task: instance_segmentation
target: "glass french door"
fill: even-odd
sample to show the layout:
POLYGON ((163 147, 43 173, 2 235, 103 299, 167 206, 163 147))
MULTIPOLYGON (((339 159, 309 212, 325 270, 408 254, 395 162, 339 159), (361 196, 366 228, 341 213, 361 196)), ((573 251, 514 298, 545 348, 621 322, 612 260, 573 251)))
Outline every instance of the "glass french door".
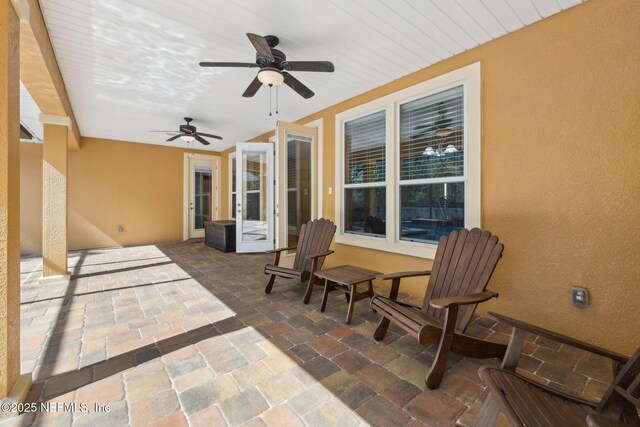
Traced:
POLYGON ((213 170, 214 164, 210 161, 191 158, 189 160, 189 238, 199 238, 204 237, 204 222, 213 220, 213 215, 214 200, 213 193, 213 183, 214 175, 213 170))
POLYGON ((262 252, 274 249, 274 156, 273 145, 268 143, 238 143, 236 147, 236 195, 235 199, 236 219, 236 252, 262 252))
MULTIPOLYGON (((317 208, 316 179, 317 133, 317 128, 278 121, 277 125, 278 179, 276 208, 277 214, 277 247, 291 247, 297 245, 302 224, 316 217, 317 208)), ((289 251, 286 255, 294 254, 295 250, 289 251)))

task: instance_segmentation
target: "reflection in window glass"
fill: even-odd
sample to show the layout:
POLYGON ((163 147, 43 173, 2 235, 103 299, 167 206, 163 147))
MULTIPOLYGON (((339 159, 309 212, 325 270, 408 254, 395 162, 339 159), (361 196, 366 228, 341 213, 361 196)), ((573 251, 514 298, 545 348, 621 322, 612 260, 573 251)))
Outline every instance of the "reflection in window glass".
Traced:
POLYGON ((244 167, 243 188, 243 207, 242 230, 242 237, 243 241, 249 241, 266 240, 267 232, 266 170, 266 154, 261 151, 252 152, 248 151, 243 153, 242 159, 244 167))
POLYGON ((236 202, 236 166, 237 168, 235 157, 233 157, 231 161, 231 181, 230 185, 231 195, 231 218, 234 219, 236 218, 237 203, 236 202))
POLYGON ((212 191, 212 166, 196 165, 195 169, 194 186, 194 204, 195 220, 194 229, 200 229, 204 228, 204 221, 211 221, 211 207, 212 201, 211 197, 212 191))
POLYGON ((436 242, 442 235, 448 235, 451 231, 460 229, 464 227, 464 182, 446 183, 407 185, 400 185, 400 215, 401 219, 400 234, 401 240, 436 242))
POLYGON ((368 234, 378 236, 386 236, 386 187, 366 187, 364 188, 348 188, 345 192, 345 232, 359 234, 368 234))
POLYGON ((312 210, 312 177, 311 148, 312 138, 305 136, 287 134, 287 246, 297 246, 301 225, 311 220, 312 210))

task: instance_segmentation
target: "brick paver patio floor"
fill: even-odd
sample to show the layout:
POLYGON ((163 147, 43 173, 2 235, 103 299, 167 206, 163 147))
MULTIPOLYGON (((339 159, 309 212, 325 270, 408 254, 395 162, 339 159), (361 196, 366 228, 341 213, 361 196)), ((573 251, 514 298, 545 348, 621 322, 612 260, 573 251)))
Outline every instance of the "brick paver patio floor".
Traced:
MULTIPOLYGON (((164 425, 168 426, 269 425, 355 426, 360 425, 470 425, 487 394, 476 372, 481 365, 499 362, 453 357, 441 387, 434 392, 424 388, 424 378, 436 348, 422 348, 417 341, 393 327, 382 344, 371 339, 377 318, 365 301, 357 303, 352 325, 345 326, 346 301, 336 293, 330 295, 326 312, 319 312, 321 293, 318 286, 309 305, 302 304, 303 286, 278 282, 269 296, 263 292, 266 278, 261 269, 272 258, 265 255, 224 254, 195 242, 71 252, 70 261, 73 277, 67 286, 39 285, 42 258, 27 257, 22 260, 22 372, 32 372, 34 382, 27 401, 57 403, 57 412, 25 413, 11 424, 74 425, 164 425), (98 405, 109 405, 110 412, 83 412, 98 405)), ((530 335, 520 367, 546 383, 553 382, 562 390, 600 397, 610 376, 610 362, 530 335)), ((469 328, 469 333, 503 342, 511 331, 485 318, 476 318, 469 328)))

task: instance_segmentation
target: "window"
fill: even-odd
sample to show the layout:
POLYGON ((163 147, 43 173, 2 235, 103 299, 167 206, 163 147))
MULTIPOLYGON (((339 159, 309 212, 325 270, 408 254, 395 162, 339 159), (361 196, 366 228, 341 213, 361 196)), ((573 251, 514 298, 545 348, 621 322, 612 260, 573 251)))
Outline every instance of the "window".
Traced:
POLYGON ((460 85, 407 103, 401 104, 399 108, 399 197, 400 221, 399 236, 400 240, 431 242, 437 242, 442 235, 447 235, 452 231, 464 227, 464 99, 464 86, 460 85))
MULTIPOLYGON (((287 210, 287 238, 286 247, 297 246, 302 225, 311 220, 312 216, 312 149, 313 138, 303 135, 299 135, 286 133, 287 147, 286 151, 287 157, 287 202, 286 206, 287 210)), ((296 252, 293 249, 291 253, 296 252)))
POLYGON ((236 154, 234 153, 229 156, 229 161, 230 165, 229 169, 230 173, 230 211, 231 219, 236 219, 236 154))
MULTIPOLYGON (((244 171, 243 182, 243 208, 246 218, 242 218, 249 221, 256 221, 263 225, 265 214, 266 205, 263 200, 264 194, 262 190, 264 185, 266 161, 264 157, 266 156, 263 152, 257 151, 245 151, 242 158, 244 171)), ((264 240, 266 234, 258 240, 264 240)))
POLYGON ((212 218, 211 214, 212 198, 212 174, 213 170, 211 165, 204 165, 196 164, 195 167, 194 185, 195 219, 195 229, 204 229, 204 221, 210 221, 212 218))
POLYGON ((340 144, 337 148, 336 169, 336 183, 341 186, 336 202, 336 242, 426 258, 434 258, 438 238, 456 229, 480 226, 480 63, 475 63, 340 113, 336 115, 336 141, 340 144))
POLYGON ((344 189, 345 220, 344 232, 377 236, 385 237, 386 233, 386 170, 385 147, 385 112, 381 111, 363 117, 346 122, 344 126, 345 156, 344 189))

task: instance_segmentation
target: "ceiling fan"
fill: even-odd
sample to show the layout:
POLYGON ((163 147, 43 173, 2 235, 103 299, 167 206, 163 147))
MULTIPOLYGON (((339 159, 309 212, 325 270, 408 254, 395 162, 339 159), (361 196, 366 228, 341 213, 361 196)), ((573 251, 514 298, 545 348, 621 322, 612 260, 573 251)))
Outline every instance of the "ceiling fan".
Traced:
POLYGON ((290 87, 296 92, 306 99, 313 97, 315 93, 307 87, 289 73, 289 71, 314 72, 333 72, 335 69, 333 63, 326 61, 287 61, 284 52, 274 48, 280 43, 278 37, 272 35, 262 36, 247 32, 247 36, 257 52, 255 62, 249 63, 227 62, 200 62, 201 67, 229 67, 252 68, 260 68, 257 75, 244 92, 243 97, 253 97, 264 83, 269 86, 277 86, 283 83, 290 87))
POLYGON ((190 124, 193 120, 192 118, 188 117, 184 117, 186 123, 179 126, 179 132, 171 131, 149 131, 152 132, 163 132, 169 134, 176 134, 165 141, 169 142, 173 141, 179 138, 187 142, 193 141, 194 139, 201 143, 205 145, 210 145, 210 142, 203 138, 204 137, 212 138, 222 140, 222 137, 215 135, 201 132, 197 132, 196 127, 190 124))
POLYGON ((432 123, 419 125, 413 129, 418 132, 413 137, 422 136, 434 136, 439 138, 443 138, 452 134, 456 131, 452 126, 453 118, 447 116, 448 108, 444 107, 444 101, 437 103, 438 109, 438 117, 432 123))

